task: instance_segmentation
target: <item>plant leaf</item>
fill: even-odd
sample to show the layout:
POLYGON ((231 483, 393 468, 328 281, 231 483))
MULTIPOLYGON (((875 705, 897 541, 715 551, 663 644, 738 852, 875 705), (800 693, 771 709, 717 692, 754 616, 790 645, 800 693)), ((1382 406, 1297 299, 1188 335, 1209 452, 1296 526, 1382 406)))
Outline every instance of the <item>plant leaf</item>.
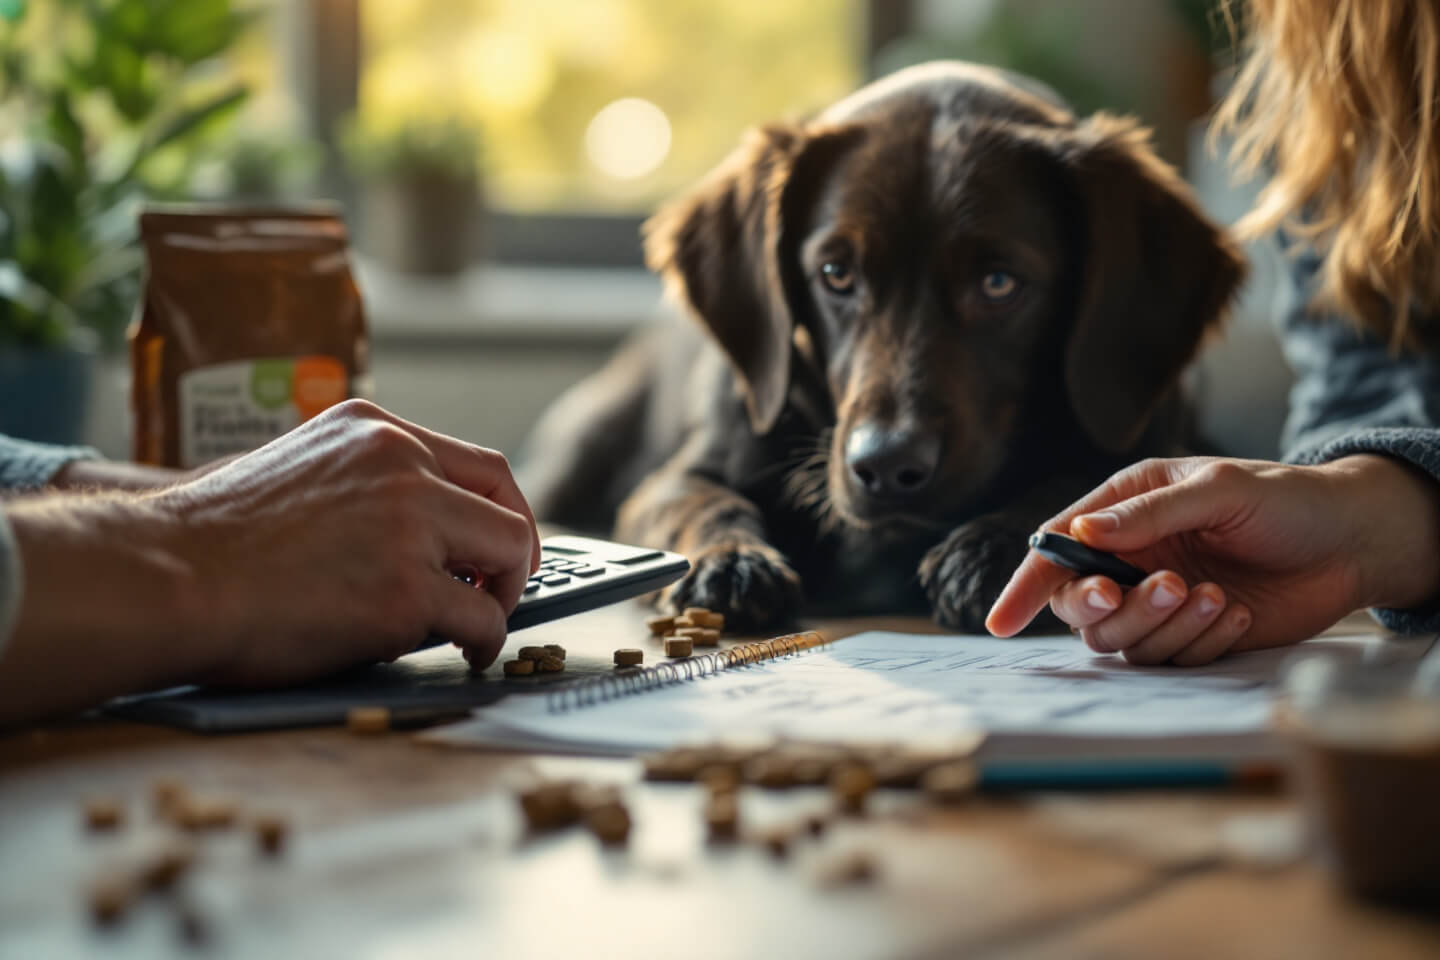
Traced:
POLYGON ((210 120, 239 107, 249 95, 249 90, 241 83, 205 101, 183 110, 155 131, 144 140, 129 164, 116 181, 121 183, 130 181, 148 158, 158 150, 183 138, 210 120))

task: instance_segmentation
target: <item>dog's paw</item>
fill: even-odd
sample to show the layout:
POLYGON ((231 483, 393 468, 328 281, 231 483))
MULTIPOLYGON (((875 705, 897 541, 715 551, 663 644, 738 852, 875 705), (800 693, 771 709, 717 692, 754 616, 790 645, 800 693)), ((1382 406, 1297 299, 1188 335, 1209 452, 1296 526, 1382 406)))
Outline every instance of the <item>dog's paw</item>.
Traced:
POLYGON ((934 618, 940 625, 970 633, 983 633, 989 610, 1027 552, 1027 535, 1016 523, 1001 515, 989 515, 959 526, 941 543, 930 550, 921 561, 917 574, 929 600, 934 618))
POLYGON ((691 571, 666 591, 662 601, 676 611, 692 606, 705 608, 725 615, 727 629, 741 632, 762 630, 786 625, 793 620, 800 607, 802 596, 800 578, 780 552, 766 545, 732 544, 709 547, 691 559, 691 571))

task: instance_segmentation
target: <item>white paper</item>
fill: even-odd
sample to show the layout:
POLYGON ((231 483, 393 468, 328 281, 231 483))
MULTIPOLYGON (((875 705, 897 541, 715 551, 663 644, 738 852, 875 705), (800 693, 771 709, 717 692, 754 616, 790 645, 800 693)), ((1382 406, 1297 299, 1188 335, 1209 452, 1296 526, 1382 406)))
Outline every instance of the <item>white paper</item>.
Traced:
MULTIPOLYGON (((556 710, 551 697, 513 697, 477 712, 477 719, 435 731, 426 737, 444 743, 625 754, 738 735, 768 735, 846 743, 910 742, 982 730, 997 737, 1126 741, 1262 737, 1267 727, 1274 685, 1281 664, 1296 652, 1291 648, 1237 655, 1203 668, 1135 667, 1115 656, 1094 655, 1073 635, 1011 639, 870 632, 795 656, 736 669, 578 708, 556 710)), ((1384 642, 1377 636, 1320 639, 1307 644, 1358 655, 1384 642)))

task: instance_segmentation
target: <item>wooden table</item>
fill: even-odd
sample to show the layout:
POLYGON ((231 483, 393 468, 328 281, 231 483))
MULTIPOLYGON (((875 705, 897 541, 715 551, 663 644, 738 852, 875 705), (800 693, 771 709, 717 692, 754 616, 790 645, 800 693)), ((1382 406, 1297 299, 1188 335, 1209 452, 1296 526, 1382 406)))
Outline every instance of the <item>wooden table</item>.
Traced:
MULTIPOLYGON (((839 821, 820 839, 800 842, 783 862, 753 844, 709 849, 699 828, 699 787, 640 783, 636 762, 460 751, 417 743, 406 733, 364 739, 333 728, 211 738, 102 719, 54 725, 0 738, 0 957, 159 956, 190 953, 177 934, 178 902, 205 921, 205 952, 218 956, 307 957, 1059 957, 1440 957, 1440 923, 1345 900, 1315 862, 1270 861, 1249 837, 1278 838, 1295 825, 1295 807, 1286 795, 1190 792, 983 799, 960 809, 938 812, 903 794, 880 796, 865 819, 839 821), (158 777, 179 777, 194 791, 239 800, 247 812, 281 812, 294 825, 288 848, 278 861, 259 857, 246 831, 223 831, 199 842, 199 863, 183 881, 181 897, 148 897, 115 929, 99 930, 89 920, 86 891, 95 878, 138 857, 163 835, 149 809, 150 784, 158 777), (604 851, 581 829, 539 838, 524 837, 510 787, 534 776, 574 776, 623 784, 637 825, 626 852, 604 851), (86 832, 82 805, 90 797, 116 797, 126 802, 130 825, 111 836, 86 832), (849 851, 866 851, 878 868, 872 883, 832 888, 821 882, 825 871, 849 851)), ((578 665, 643 636, 643 609, 624 605, 520 634, 509 644, 562 642, 578 665)), ((747 825, 780 824, 829 806, 822 792, 763 793, 748 787, 741 801, 747 825)), ((925 629, 919 621, 850 621, 822 626, 838 634, 878 626, 925 629)))

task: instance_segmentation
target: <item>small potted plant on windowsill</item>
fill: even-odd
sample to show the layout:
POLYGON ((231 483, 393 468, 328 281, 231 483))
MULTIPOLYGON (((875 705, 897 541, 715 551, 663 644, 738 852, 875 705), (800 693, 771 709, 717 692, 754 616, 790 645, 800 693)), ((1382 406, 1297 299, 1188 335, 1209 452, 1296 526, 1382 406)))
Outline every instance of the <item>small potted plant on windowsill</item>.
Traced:
POLYGON ((483 204, 481 165, 482 135, 476 124, 454 118, 410 120, 390 129, 368 126, 363 119, 352 120, 344 134, 345 157, 353 174, 364 186, 362 245, 386 265, 402 272, 431 275, 452 275, 464 271, 481 251, 483 204))
POLYGON ((96 358, 101 349, 118 347, 137 298, 142 255, 135 241, 135 213, 146 196, 177 196, 197 155, 196 147, 247 97, 244 86, 207 84, 201 92, 190 82, 191 71, 226 51, 254 17, 232 8, 230 0, 187 0, 182 16, 168 7, 101 0, 58 0, 45 6, 10 0, 0 4, 0 88, 10 133, 0 140, 0 433, 49 442, 74 443, 83 439, 96 358), (51 32, 74 38, 62 57, 35 41, 51 32))

